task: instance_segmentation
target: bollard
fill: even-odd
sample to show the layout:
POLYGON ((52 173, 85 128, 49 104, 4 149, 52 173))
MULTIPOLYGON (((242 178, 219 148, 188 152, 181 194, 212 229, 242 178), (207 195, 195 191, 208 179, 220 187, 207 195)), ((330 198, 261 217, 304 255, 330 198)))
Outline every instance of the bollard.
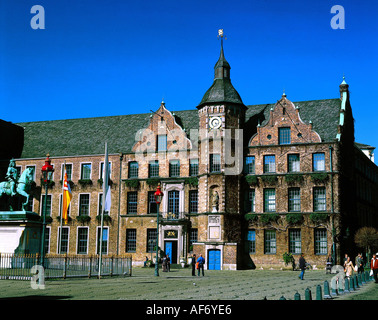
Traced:
POLYGON ((355 274, 354 276, 352 276, 354 281, 355 289, 358 289, 360 287, 358 282, 358 278, 355 274))
POLYGON ((287 299, 283 296, 281 296, 279 300, 285 300, 287 299))
POLYGON ((336 278, 332 278, 331 281, 331 296, 337 296, 337 280, 336 278))
POLYGON ((362 286, 362 282, 361 275, 360 272, 357 276, 358 284, 360 287, 362 286))
POLYGON ((350 290, 349 288, 350 292, 354 292, 355 290, 354 280, 351 276, 351 278, 349 278, 350 286, 350 290))
POLYGON ((345 278, 344 293, 350 293, 349 286, 349 279, 347 278, 345 278))
POLYGON ((337 293, 340 295, 344 294, 345 284, 345 275, 343 274, 338 280, 337 293))
POLYGON ((361 275, 361 280, 362 284, 366 284, 367 280, 366 282, 365 276, 365 272, 362 272, 361 275))
POLYGON ((320 285, 317 285, 316 290, 316 300, 323 300, 322 297, 322 290, 320 285))
POLYGON ((332 298, 330 294, 329 288, 329 284, 328 281, 324 281, 324 299, 330 299, 332 298))
POLYGON ((300 293, 299 295, 298 290, 294 295, 294 300, 301 300, 300 293))
POLYGON ((308 287, 305 291, 305 300, 312 300, 311 291, 308 287))

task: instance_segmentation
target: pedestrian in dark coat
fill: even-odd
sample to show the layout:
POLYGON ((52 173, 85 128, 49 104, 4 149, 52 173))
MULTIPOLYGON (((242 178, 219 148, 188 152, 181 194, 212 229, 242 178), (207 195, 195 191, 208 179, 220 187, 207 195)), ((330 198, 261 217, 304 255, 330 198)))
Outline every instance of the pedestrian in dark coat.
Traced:
POLYGON ((301 270, 301 272, 299 276, 300 279, 303 280, 306 267, 306 261, 305 261, 303 253, 301 253, 301 255, 299 259, 299 267, 301 270))
POLYGON ((193 255, 191 264, 192 268, 192 276, 195 276, 196 258, 196 256, 194 253, 193 255))

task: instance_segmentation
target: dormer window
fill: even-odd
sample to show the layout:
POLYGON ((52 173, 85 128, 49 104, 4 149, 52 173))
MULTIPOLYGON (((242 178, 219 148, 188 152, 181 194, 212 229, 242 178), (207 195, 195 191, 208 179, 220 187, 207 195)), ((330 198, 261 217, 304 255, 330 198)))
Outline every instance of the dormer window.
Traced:
POLYGON ((290 144, 291 142, 291 132, 290 127, 285 127, 283 128, 279 128, 279 144, 290 144))

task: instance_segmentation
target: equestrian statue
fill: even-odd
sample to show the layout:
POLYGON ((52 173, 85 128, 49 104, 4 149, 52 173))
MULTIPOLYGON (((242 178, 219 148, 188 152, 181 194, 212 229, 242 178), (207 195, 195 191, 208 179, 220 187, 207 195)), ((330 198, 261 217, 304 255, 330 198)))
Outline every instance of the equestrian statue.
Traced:
MULTIPOLYGON (((0 182, 0 199, 4 194, 13 197, 18 194, 26 198, 25 202, 22 203, 22 210, 26 212, 26 207, 29 201, 31 185, 33 182, 33 169, 30 167, 26 168, 22 173, 20 177, 18 177, 17 169, 16 168, 14 159, 11 159, 8 168, 7 172, 5 177, 6 177, 8 181, 0 182)), ((9 203, 10 210, 13 211, 12 207, 9 203)))

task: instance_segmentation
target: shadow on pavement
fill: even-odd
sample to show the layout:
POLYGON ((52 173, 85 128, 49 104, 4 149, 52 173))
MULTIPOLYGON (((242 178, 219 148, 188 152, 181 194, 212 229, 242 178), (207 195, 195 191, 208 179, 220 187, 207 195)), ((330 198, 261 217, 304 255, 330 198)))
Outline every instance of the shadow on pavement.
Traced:
POLYGON ((56 300, 69 299, 73 297, 71 296, 48 296, 34 295, 31 295, 27 296, 9 297, 4 298, 0 298, 0 302, 2 300, 56 300))

